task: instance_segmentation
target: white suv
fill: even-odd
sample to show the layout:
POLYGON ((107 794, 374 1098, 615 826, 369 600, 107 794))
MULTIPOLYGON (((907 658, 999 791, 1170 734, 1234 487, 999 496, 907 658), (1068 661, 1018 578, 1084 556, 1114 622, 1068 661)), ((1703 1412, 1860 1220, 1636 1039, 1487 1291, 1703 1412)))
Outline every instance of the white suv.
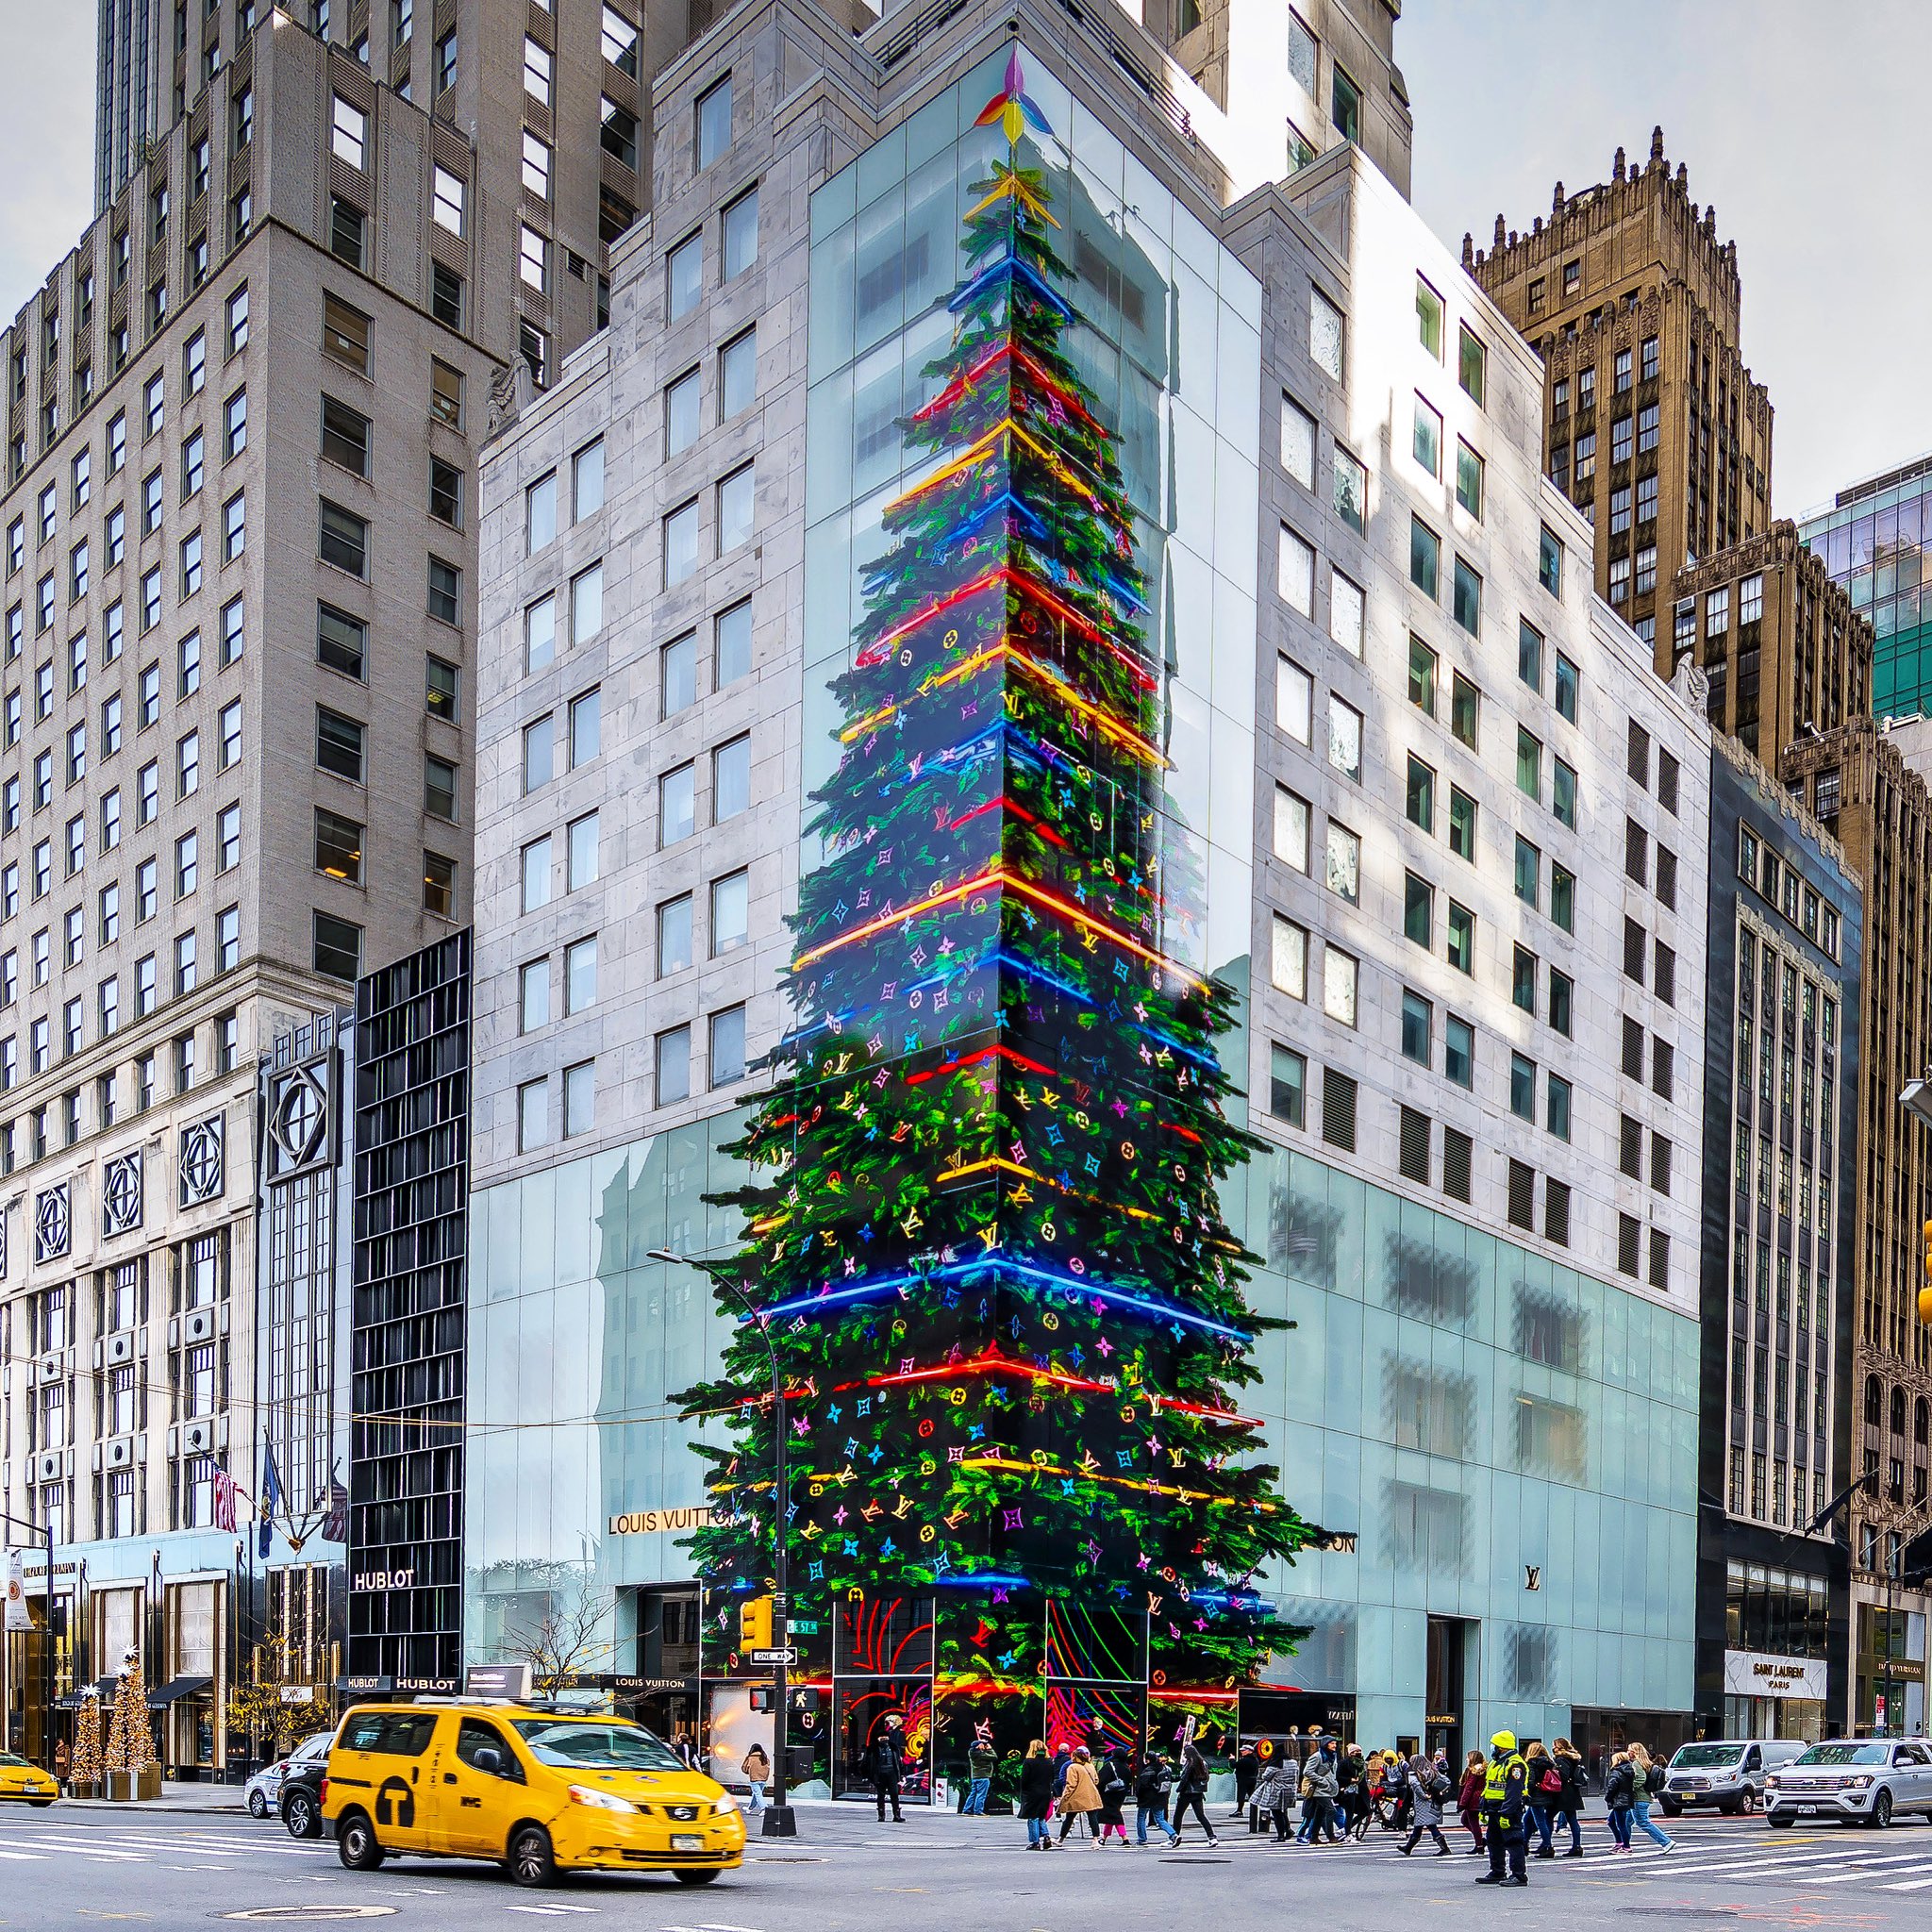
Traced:
POLYGON ((1767 1776, 1765 1797, 1767 1824, 1788 1827, 1800 1818, 1834 1819, 1883 1828, 1899 1813, 1917 1812, 1932 1819, 1932 1750, 1924 1740, 1830 1740, 1814 1745, 1793 1763, 1767 1776))

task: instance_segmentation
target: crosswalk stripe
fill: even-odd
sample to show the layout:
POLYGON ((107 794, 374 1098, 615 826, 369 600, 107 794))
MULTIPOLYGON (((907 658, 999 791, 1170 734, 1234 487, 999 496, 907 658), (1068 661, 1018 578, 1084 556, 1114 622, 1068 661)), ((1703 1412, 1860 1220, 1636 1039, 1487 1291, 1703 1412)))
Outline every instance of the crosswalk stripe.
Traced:
POLYGON ((41 1852, 34 1852, 6 1849, 0 1849, 0 1858, 20 1861, 44 1861, 46 1855, 41 1852))
POLYGON ((1834 1884, 1860 1880, 1884 1867, 1911 1866, 1917 1869, 1932 1869, 1924 1863, 1924 1854, 1920 1852, 1866 1859, 1851 1871, 1817 1875, 1801 1874, 1793 1882, 1810 1885, 1834 1884))
POLYGON ((1874 1889, 1894 1890, 1903 1891, 1925 1889, 1932 1886, 1932 1877, 1928 1877, 1886 1883, 1882 1883, 1874 1889))
POLYGON ((1873 1857, 1872 1853, 1828 1850, 1774 1859, 1757 1858, 1733 1863, 1681 1864, 1676 1868, 1694 1871, 1699 1876, 1743 1872, 1760 1872, 1833 1862, 1840 1859, 1862 1860, 1873 1857))

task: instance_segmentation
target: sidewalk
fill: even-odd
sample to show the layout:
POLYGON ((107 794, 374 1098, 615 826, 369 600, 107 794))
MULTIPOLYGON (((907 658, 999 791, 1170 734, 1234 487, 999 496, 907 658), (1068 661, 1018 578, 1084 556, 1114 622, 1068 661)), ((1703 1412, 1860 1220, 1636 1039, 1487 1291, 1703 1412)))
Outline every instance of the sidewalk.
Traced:
POLYGON ((61 1809, 176 1815, 231 1815, 246 1811, 242 1787, 203 1782, 164 1782, 161 1795, 158 1800, 117 1802, 105 1799, 61 1799, 61 1809))

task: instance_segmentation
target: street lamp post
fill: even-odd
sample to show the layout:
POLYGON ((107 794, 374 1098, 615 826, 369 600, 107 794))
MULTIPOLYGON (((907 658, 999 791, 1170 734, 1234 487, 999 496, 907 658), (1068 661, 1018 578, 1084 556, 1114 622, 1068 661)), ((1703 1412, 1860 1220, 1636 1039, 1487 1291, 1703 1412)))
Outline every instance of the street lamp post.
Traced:
MULTIPOLYGON (((46 1769, 52 1772, 54 1756, 55 1703, 55 1584, 53 1518, 51 1507, 43 1511, 45 1522, 38 1527, 44 1531, 45 1563, 45 1626, 42 1665, 45 1715, 42 1742, 46 1769)), ((0 1521, 12 1527, 33 1530, 37 1527, 31 1521, 17 1518, 0 1509, 0 1521)))
MULTIPOLYGON (((763 1813, 763 1836, 791 1837, 796 1834, 795 1815, 786 1797, 786 1759, 789 1710, 789 1667, 784 1658, 789 1647, 790 1606, 787 1518, 790 1509, 787 1467, 787 1402, 783 1375, 763 1318, 738 1283, 725 1274, 706 1269, 742 1304, 770 1358, 774 1412, 774 1642, 780 1655, 774 1668, 773 1797, 763 1813)), ((704 1269, 704 1263, 665 1249, 648 1251, 648 1257, 673 1264, 704 1269)))

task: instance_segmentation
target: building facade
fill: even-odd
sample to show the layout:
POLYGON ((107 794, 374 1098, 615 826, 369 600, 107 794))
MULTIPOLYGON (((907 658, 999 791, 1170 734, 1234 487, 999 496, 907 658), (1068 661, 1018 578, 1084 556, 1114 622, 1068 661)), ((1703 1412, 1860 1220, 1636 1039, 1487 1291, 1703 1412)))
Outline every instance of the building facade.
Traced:
POLYGON ((1858 1179, 1862 1208, 1855 1267, 1857 1314, 1851 1386, 1853 1474, 1863 1479, 1842 1505, 1851 1549, 1855 1722, 1860 1728, 1915 1728, 1924 1724, 1925 1593, 1898 1588, 1904 1551, 1927 1522, 1928 1440, 1932 1438, 1932 1332, 1917 1319, 1916 1301, 1923 1275, 1921 1232, 1932 1173, 1932 1133, 1900 1106, 1904 1087, 1925 1073, 1929 1050, 1924 1021, 1923 973, 1932 938, 1924 886, 1932 830, 1932 794, 1900 744, 1921 754, 1924 736, 1861 719, 1786 749, 1778 767, 1783 783, 1840 842, 1847 859, 1865 883, 1866 950, 1860 996, 1858 1179), (1888 1680, 1896 1702, 1883 1707, 1888 1680))
POLYGON ((1661 618, 1675 572, 1761 531, 1769 525, 1773 414, 1767 394, 1741 359, 1740 288, 1734 243, 1718 240, 1714 206, 1698 210, 1682 163, 1672 173, 1657 128, 1644 164, 1632 167, 1619 148, 1610 179, 1571 195, 1557 182, 1550 213, 1523 232, 1508 229, 1499 213, 1488 251, 1464 239, 1464 264, 1542 356, 1546 374, 1545 429, 1548 473, 1594 523, 1597 588, 1655 649, 1658 670, 1668 675, 1673 655, 1661 618))
POLYGON ((1697 1637, 1698 1719, 1707 1735, 1727 1738, 1845 1736, 1852 1717, 1852 1622, 1846 1546, 1826 1513, 1852 1474, 1849 1388, 1854 1384, 1859 1081, 1859 991, 1864 944, 1861 884, 1838 843, 1733 738, 1715 738, 1711 790, 1709 996, 1706 1018, 1702 1381, 1697 1637))
POLYGON ((1905 718, 1932 713, 1932 614, 1922 607, 1926 591, 1924 555, 1932 522, 1932 458, 1923 458, 1839 491, 1832 506, 1801 521, 1802 541, 1820 557, 1830 579, 1848 592, 1852 605, 1873 626, 1875 641, 1869 709, 1878 718, 1905 718))
MULTIPOLYGON (((249 1182, 267 1158, 256 1070, 270 1042, 332 1009, 363 972, 459 932, 470 907, 475 448, 491 418, 603 321, 608 244, 643 207, 642 75, 677 33, 625 0, 573 0, 511 23, 501 8, 389 6, 146 8, 102 0, 102 212, 0 338, 7 397, 0 542, 0 1171, 12 1177, 0 1257, 0 1507, 56 1531, 57 1571, 146 1594, 208 1585, 215 1650, 233 1650, 231 1537, 209 1538, 216 1469, 260 1495, 273 1451, 291 1527, 332 1507, 339 1473, 257 1425, 271 1239, 249 1182)), ((118 1612, 108 1649, 142 1621, 118 1612)))
POLYGON ((1874 655, 1872 627, 1787 519, 1676 574, 1672 585, 1671 646, 1673 669, 1688 660, 1699 668, 1707 685, 1707 708, 1714 731, 1734 737, 1769 770, 1786 746, 1869 714, 1874 655))
MULTIPOLYGON (((1065 148, 1043 143, 1092 386, 1111 412, 1159 580, 1155 617, 1170 674, 1168 784, 1204 885, 1198 957, 1249 990, 1241 1061, 1263 1153, 1233 1182, 1230 1219, 1263 1262, 1251 1292, 1299 1326, 1264 1343, 1252 1405, 1322 1547, 1267 1580, 1284 1614, 1312 1632, 1241 1722, 1334 1721, 1454 1743, 1499 1722, 1604 1740, 1689 1721, 1692 1621, 1665 1583, 1692 1560, 1708 732, 1591 588, 1590 526, 1541 476, 1541 368, 1380 175, 1345 147, 1234 205, 1214 150, 1133 110, 1107 45, 1020 8, 1027 85, 1065 148)), ((898 428, 948 327, 960 218, 992 153, 973 120, 1001 84, 1011 9, 967 7, 879 61, 892 21, 856 41, 808 4, 740 8, 658 76, 654 222, 613 262, 613 323, 492 445, 484 476, 483 615, 466 1655, 498 1661, 545 1607, 589 1600, 599 1619, 583 1672, 634 1681, 657 1723, 696 1732, 741 1691, 679 1534, 707 1498, 674 1397, 717 1359, 724 1320, 689 1259, 738 1245, 726 1192, 750 1067, 781 1034, 787 915, 816 856, 808 800, 834 767, 832 675, 846 668, 884 504, 918 475, 898 428), (773 94, 779 30, 840 85, 773 94), (584 505, 575 476, 593 447, 606 490, 584 505)))

